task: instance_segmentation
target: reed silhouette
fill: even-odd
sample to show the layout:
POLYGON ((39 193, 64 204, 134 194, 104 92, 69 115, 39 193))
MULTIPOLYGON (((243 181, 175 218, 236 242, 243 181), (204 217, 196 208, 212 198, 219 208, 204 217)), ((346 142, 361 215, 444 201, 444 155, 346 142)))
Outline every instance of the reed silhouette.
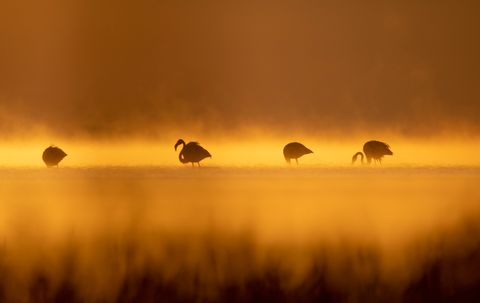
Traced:
POLYGON ((179 139, 174 147, 176 151, 179 145, 183 145, 182 149, 179 154, 179 158, 180 162, 185 164, 191 162, 193 167, 195 162, 200 168, 200 161, 208 157, 212 157, 210 153, 207 150, 200 146, 198 142, 190 142, 186 145, 183 139, 179 139))
POLYGON ((406 280, 401 281, 382 270, 382 255, 377 247, 353 242, 338 245, 322 243, 312 246, 306 256, 307 268, 301 272, 296 271, 296 262, 289 257, 292 251, 285 247, 277 248, 274 252, 258 244, 247 235, 224 235, 204 234, 197 236, 182 236, 181 240, 166 236, 155 238, 161 242, 154 248, 146 249, 142 243, 127 239, 120 242, 109 239, 107 243, 89 248, 94 250, 90 256, 78 253, 85 244, 74 236, 70 249, 62 247, 51 254, 48 263, 31 263, 33 267, 9 266, 9 255, 0 257, 0 302, 95 302, 116 303, 139 302, 231 302, 235 303, 256 302, 312 303, 317 302, 406 302, 480 302, 480 276, 477 269, 480 264, 480 242, 478 226, 473 222, 456 227, 448 232, 437 242, 426 235, 411 243, 404 253, 413 256, 411 268, 397 273, 406 275, 406 280), (102 277, 117 277, 106 283, 101 283, 93 287, 90 283, 102 277), (258 258, 261 253, 266 254, 267 259, 258 258))
POLYGON ((304 155, 307 154, 313 153, 313 151, 309 149, 302 144, 297 142, 291 142, 284 146, 283 153, 286 161, 290 164, 290 159, 295 159, 298 166, 298 158, 299 158, 304 155))
POLYGON ((45 150, 42 155, 42 158, 48 168, 49 167, 58 166, 59 162, 65 157, 68 155, 61 149, 57 147, 52 145, 45 149, 45 150))
POLYGON ((365 143, 363 147, 363 152, 358 152, 352 156, 352 164, 354 164, 360 155, 362 165, 364 162, 364 156, 366 157, 368 165, 369 163, 370 165, 373 158, 375 162, 381 163, 383 156, 388 155, 393 155, 393 153, 390 149, 389 145, 383 142, 373 140, 365 143))

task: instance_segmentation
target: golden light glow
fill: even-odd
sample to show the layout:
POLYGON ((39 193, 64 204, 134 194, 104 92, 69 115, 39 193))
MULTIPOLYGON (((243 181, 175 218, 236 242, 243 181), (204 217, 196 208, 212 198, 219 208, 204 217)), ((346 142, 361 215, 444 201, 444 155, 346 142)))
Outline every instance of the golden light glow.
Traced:
MULTIPOLYGON (((273 1, 77 0, 0 0, 0 302, 326 302, 480 302, 480 189, 480 77, 480 2, 476 1, 374 1, 322 1, 300 0, 273 1), (393 156, 385 156, 381 163, 351 165, 352 158, 370 139, 389 143, 393 156), (193 168, 191 163, 182 164, 173 144, 179 139, 198 142, 212 155, 193 168), (290 142, 300 142, 313 151, 290 164, 285 161, 282 148, 290 142), (56 168, 46 168, 41 155, 49 145, 59 146, 67 155, 56 168)), ((59 149, 50 149, 48 164, 56 164, 59 149)), ((193 144, 191 157, 209 155, 193 144)))
MULTIPOLYGON (((176 140, 172 137, 170 141, 123 140, 103 142, 73 141, 62 139, 56 141, 58 145, 65 150, 68 155, 61 163, 61 167, 102 166, 182 166, 178 159, 178 151, 174 151, 173 145, 176 140)), ((384 157, 382 166, 480 166, 480 161, 477 152, 480 148, 480 141, 472 140, 454 141, 442 139, 424 142, 419 141, 395 138, 390 140, 384 140, 390 145, 394 155, 384 157)), ((275 138, 266 140, 250 139, 229 140, 206 138, 199 143, 211 152, 212 158, 201 162, 201 166, 212 167, 225 167, 287 166, 282 154, 283 146, 292 140, 275 138)), ((350 166, 352 155, 358 151, 362 151, 363 144, 366 140, 359 139, 339 142, 328 139, 307 138, 300 141, 313 150, 313 154, 303 156, 299 160, 302 167, 350 166)), ((32 141, 17 141, 0 144, 0 166, 9 167, 44 167, 41 157, 42 152, 49 144, 44 144, 49 140, 36 140, 32 141)))

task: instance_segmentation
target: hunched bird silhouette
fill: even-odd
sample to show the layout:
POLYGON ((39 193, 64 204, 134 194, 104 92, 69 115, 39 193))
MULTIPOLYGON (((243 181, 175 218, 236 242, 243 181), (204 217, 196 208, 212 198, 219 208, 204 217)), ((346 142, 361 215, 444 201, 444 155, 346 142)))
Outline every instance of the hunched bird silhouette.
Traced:
POLYGON ((51 167, 56 166, 58 167, 59 162, 65 157, 68 155, 61 149, 53 145, 45 149, 42 155, 42 158, 47 167, 51 167))
POLYGON ((364 155, 367 159, 367 163, 370 164, 372 159, 377 162, 381 163, 383 156, 388 155, 393 155, 393 153, 390 149, 390 145, 380 141, 372 140, 365 143, 363 147, 363 152, 358 152, 352 156, 352 164, 354 164, 359 156, 361 157, 361 162, 363 165, 364 155))
POLYGON ((313 151, 309 149, 302 144, 298 142, 291 142, 286 145, 283 149, 283 153, 286 161, 290 164, 290 159, 295 159, 298 166, 298 158, 299 158, 304 155, 307 154, 313 153, 313 151))
POLYGON ((179 145, 183 145, 183 146, 179 154, 179 161, 185 164, 191 162, 193 167, 195 162, 200 168, 200 161, 208 157, 212 157, 210 153, 207 150, 200 146, 198 142, 189 142, 187 145, 183 139, 178 139, 174 147, 176 151, 179 145))

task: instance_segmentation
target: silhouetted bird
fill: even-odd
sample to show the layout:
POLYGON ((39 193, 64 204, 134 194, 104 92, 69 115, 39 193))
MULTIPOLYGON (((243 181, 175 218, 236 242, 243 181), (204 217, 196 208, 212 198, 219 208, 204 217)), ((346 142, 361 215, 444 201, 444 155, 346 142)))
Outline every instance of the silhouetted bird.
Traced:
POLYGON ((364 156, 364 153, 367 159, 367 163, 370 164, 372 159, 381 163, 383 156, 388 155, 393 155, 393 153, 390 149, 389 145, 383 142, 373 140, 365 143, 363 147, 363 152, 357 152, 352 158, 352 165, 356 162, 358 156, 362 157, 361 158, 361 163, 363 164, 364 156))
POLYGON ((198 144, 198 142, 190 142, 187 144, 181 139, 179 139, 174 147, 176 151, 179 145, 183 144, 182 149, 179 154, 179 158, 180 162, 185 164, 191 162, 193 167, 196 162, 200 168, 200 161, 208 157, 212 157, 210 153, 205 149, 198 144))
POLYGON ((64 151, 59 148, 55 146, 51 146, 47 148, 46 148, 44 152, 43 153, 42 158, 45 163, 48 167, 56 166, 58 167, 59 162, 67 155, 64 151))
POLYGON ((284 147, 283 152, 285 159, 290 165, 290 159, 295 159, 298 166, 298 158, 306 154, 308 154, 313 153, 313 152, 302 144, 297 142, 292 142, 290 143, 289 143, 284 147))

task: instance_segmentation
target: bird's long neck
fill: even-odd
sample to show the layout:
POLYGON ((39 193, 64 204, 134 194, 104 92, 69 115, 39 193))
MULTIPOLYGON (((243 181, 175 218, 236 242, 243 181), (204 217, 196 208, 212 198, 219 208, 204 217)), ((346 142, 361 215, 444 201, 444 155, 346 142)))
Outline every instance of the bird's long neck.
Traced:
POLYGON ((185 159, 183 154, 185 146, 185 143, 182 143, 182 148, 179 154, 179 161, 182 163, 187 163, 189 162, 185 159))
POLYGON ((356 161, 358 156, 360 156, 362 165, 364 162, 364 154, 361 152, 357 152, 352 158, 352 163, 353 165, 356 161))
POLYGON ((188 163, 188 160, 187 162, 183 156, 183 152, 180 152, 179 155, 179 161, 182 163, 188 163))

